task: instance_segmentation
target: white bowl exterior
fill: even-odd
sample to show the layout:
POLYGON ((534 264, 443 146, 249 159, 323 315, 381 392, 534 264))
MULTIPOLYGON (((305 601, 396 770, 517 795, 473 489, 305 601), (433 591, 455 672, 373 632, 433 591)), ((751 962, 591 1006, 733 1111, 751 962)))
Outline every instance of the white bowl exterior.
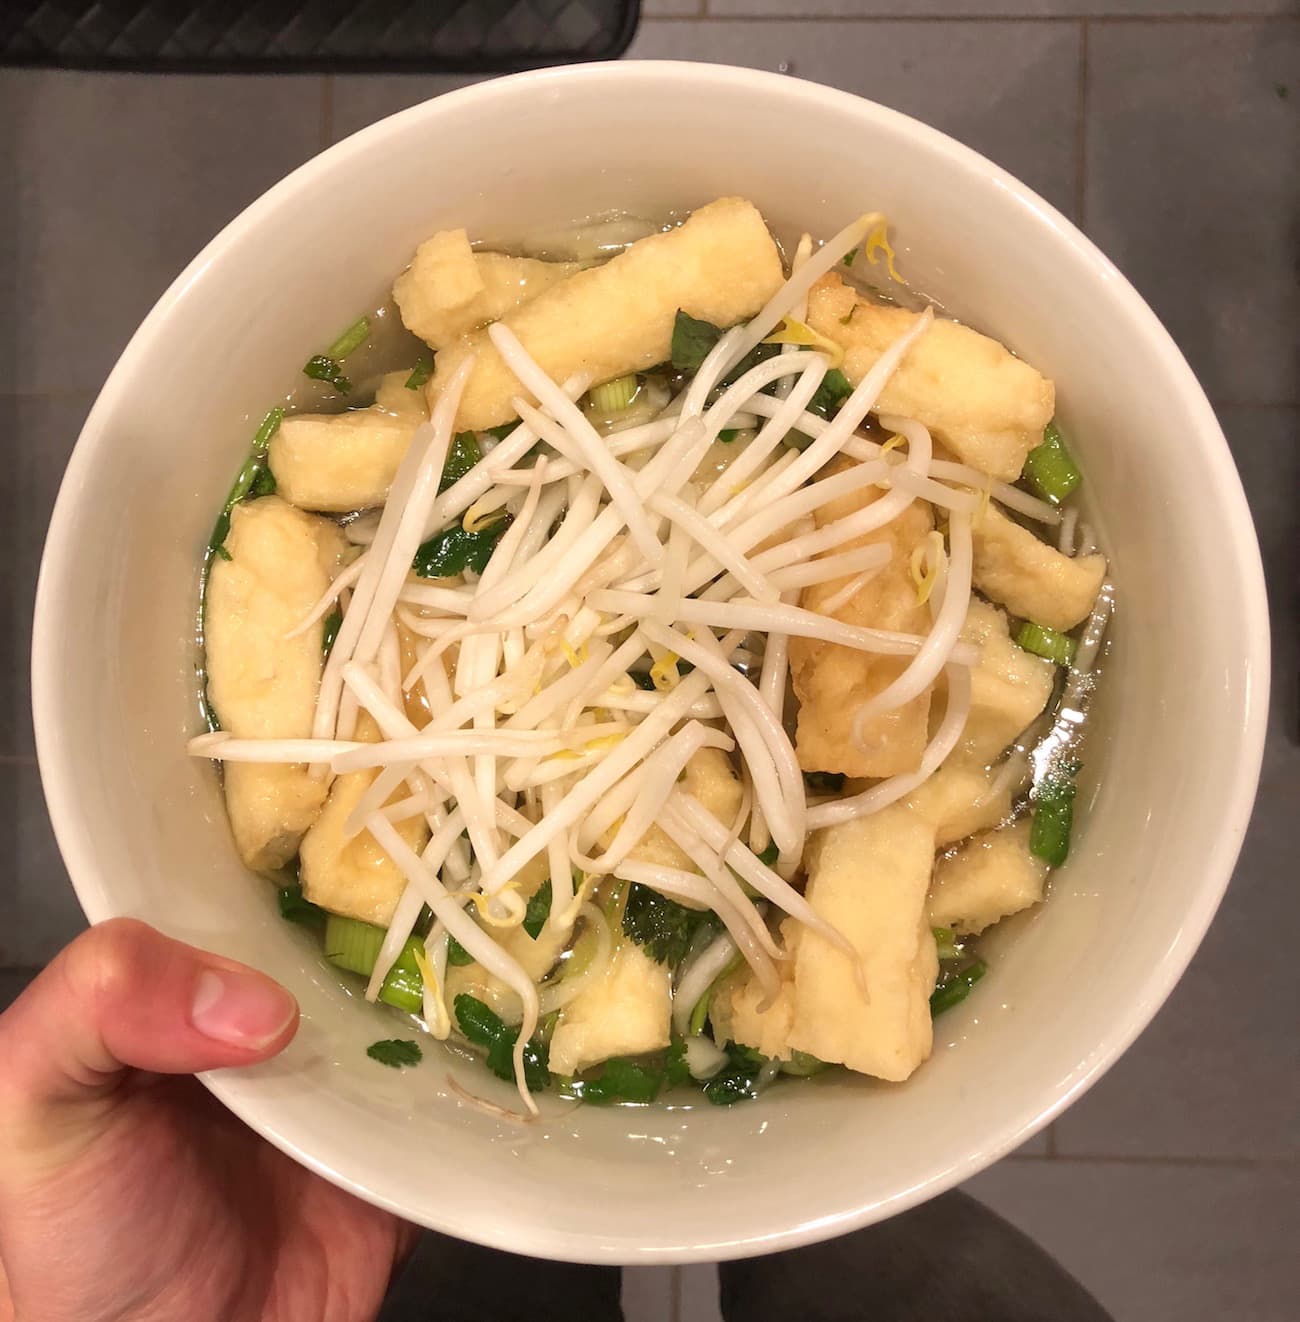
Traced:
MULTIPOLYGON (((1004 173, 936 132, 877 105, 787 78, 697 65, 644 63, 526 74, 448 95, 367 129, 306 165, 236 219, 181 276, 133 338, 85 425, 52 520, 37 604, 33 685, 39 757, 55 829, 80 899, 92 921, 124 913, 274 973, 300 998, 303 1028, 277 1061, 205 1080, 251 1126, 333 1180, 420 1223, 502 1248, 561 1259, 614 1262, 710 1260, 791 1247, 893 1214, 967 1177, 1028 1138, 1096 1078, 1148 1022, 1186 965, 1214 912, 1247 824, 1260 762, 1267 684, 1267 619, 1257 547, 1239 482, 1210 407, 1170 339, 1128 284, 1065 219, 1004 173), (279 920, 264 884, 237 863, 210 768, 183 755, 197 718, 192 633, 200 551, 256 420, 326 335, 375 303, 420 239, 442 225, 501 240, 613 207, 650 215, 735 193, 752 198, 775 223, 825 236, 866 208, 888 211, 908 278, 1054 376, 1121 589, 1119 619, 1089 759, 1099 783, 1047 906, 996 936, 991 974, 972 1001, 938 1021, 935 1056, 906 1086, 822 1079, 737 1108, 573 1110, 552 1103, 542 1124, 518 1130, 455 1103, 436 1045, 418 1070, 387 1071, 365 1058, 365 1045, 399 1026, 341 984, 309 937, 279 920)), ((510 1094, 458 1062, 461 1081, 506 1102, 510 1094)))

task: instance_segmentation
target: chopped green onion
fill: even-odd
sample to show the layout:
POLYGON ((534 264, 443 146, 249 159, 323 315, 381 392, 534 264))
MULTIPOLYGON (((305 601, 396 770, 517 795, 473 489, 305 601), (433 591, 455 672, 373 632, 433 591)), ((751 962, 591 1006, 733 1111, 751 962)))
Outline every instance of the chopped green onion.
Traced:
POLYGON ((821 1072, 829 1067, 827 1063, 807 1053, 794 1050, 789 1060, 782 1062, 780 1069, 783 1074, 795 1077, 810 1077, 821 1072))
POLYGON ((481 575, 498 541, 511 520, 508 516, 473 533, 467 532, 457 522, 428 540, 419 547, 413 561, 413 570, 418 576, 426 578, 444 578, 462 574, 468 567, 481 575))
POLYGON ((727 444, 733 443, 741 433, 741 429, 733 428, 728 428, 720 431, 718 435, 717 440, 722 443, 727 444))
POLYGON ((526 933, 534 940, 538 939, 550 913, 552 898, 552 886, 549 877, 528 901, 522 926, 526 933))
POLYGON ((809 411, 828 417, 834 416, 842 404, 852 393, 853 387, 850 381, 839 368, 830 368, 809 403, 809 411))
POLYGON ((324 910, 304 897, 302 886, 297 882, 293 882, 277 890, 277 899, 280 916, 286 920, 308 926, 317 926, 325 922, 327 915, 324 910))
POLYGON ((1050 421, 1045 428, 1043 442, 1028 453, 1021 476, 1038 496, 1052 504, 1059 504, 1081 484, 1082 477, 1055 423, 1050 421))
POLYGON ((955 932, 951 928, 943 927, 934 927, 932 931, 936 944, 937 957, 941 962, 960 958, 964 955, 955 932))
POLYGON ((851 267, 858 253, 858 248, 854 247, 848 251, 842 260, 845 267, 851 267))
POLYGON ((456 434, 452 439, 439 482, 439 493, 445 492, 478 464, 482 458, 482 452, 475 433, 467 431, 456 434))
POLYGON ((269 410, 256 430, 252 443, 252 449, 255 454, 265 454, 273 437, 278 430, 285 415, 285 409, 277 406, 269 410))
POLYGON ((363 316, 339 336, 336 340, 326 351, 325 356, 338 362, 342 361, 363 344, 369 335, 370 327, 369 319, 363 316))
POLYGON ((1060 867, 1068 858, 1073 815, 1073 804, 1077 791, 1074 778, 1080 765, 1076 762, 1055 767, 1031 792, 1031 807, 1032 817, 1029 846, 1031 853, 1047 862, 1052 867, 1060 867))
POLYGON ((275 480, 267 462, 269 444, 285 415, 285 409, 273 406, 266 414, 255 432, 249 454, 237 476, 209 539, 209 549, 227 561, 232 558, 224 544, 230 530, 232 508, 242 501, 273 493, 275 489, 275 480))
POLYGON ((779 856, 779 849, 774 841, 770 841, 768 845, 764 848, 758 856, 759 861, 769 867, 773 867, 778 860, 779 856))
MULTIPOLYGON (((326 920, 324 944, 326 958, 338 967, 368 977, 372 973, 385 937, 384 929, 368 923, 330 913, 326 920)), ((379 993, 379 999, 399 1009, 417 1014, 423 1006, 423 981, 416 959, 417 948, 422 954, 423 944, 418 937, 409 937, 385 978, 379 993)))
POLYGON ((1076 641, 1064 633, 1026 620, 1020 625, 1015 638, 1017 645, 1027 651, 1061 666, 1070 666, 1073 662, 1076 650, 1076 641))
POLYGON ((388 1039, 374 1042, 367 1049, 367 1055, 382 1064, 395 1068, 401 1068, 419 1063, 422 1058, 422 1051, 418 1043, 406 1040, 388 1039))
MULTIPOLYGON (((520 1029, 510 1027, 487 1005, 467 993, 461 993, 454 998, 454 1014, 461 1033, 470 1043, 486 1048, 488 1067, 503 1080, 513 1079, 513 1051, 520 1029)), ((550 1081, 547 1061, 548 1053, 546 1043, 534 1037, 524 1047, 524 1075, 528 1087, 535 1090, 545 1089, 550 1081)))
POLYGON ((982 960, 977 960, 966 968, 950 976, 936 987, 930 998, 930 1007, 932 1019, 964 1001, 974 986, 987 972, 987 967, 982 960))
POLYGON ((589 400, 593 409, 601 414, 614 414, 626 409, 633 401, 638 393, 639 387, 636 375, 629 374, 611 380, 592 388, 589 394, 589 400))
POLYGON ((433 361, 431 356, 421 355, 417 360, 409 375, 404 383, 405 388, 414 391, 423 387, 427 382, 432 374, 433 368, 433 361))
POLYGON ((315 355, 302 368, 304 375, 311 379, 323 381, 332 385, 339 393, 348 394, 351 389, 351 381, 342 371, 341 365, 334 359, 325 355, 315 355))
POLYGON ((325 617, 322 638, 322 654, 327 657, 332 649, 342 623, 342 610, 338 605, 325 617))

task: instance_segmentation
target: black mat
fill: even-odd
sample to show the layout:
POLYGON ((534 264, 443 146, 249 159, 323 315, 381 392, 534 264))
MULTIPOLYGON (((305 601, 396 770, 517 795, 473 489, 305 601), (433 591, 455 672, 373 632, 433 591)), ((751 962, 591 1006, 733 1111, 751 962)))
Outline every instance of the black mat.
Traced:
POLYGON ((278 72, 413 71, 455 73, 495 72, 619 56, 631 41, 639 18, 640 0, 0 0, 0 64, 95 69, 189 72, 278 72))

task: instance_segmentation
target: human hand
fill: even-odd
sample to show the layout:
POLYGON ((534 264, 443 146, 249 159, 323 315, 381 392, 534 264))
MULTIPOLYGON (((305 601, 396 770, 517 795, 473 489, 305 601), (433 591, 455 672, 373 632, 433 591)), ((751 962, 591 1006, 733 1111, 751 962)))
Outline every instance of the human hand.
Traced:
POLYGON ((248 1064, 276 1055, 294 1035, 299 1017, 293 997, 269 979, 240 964, 166 938, 140 922, 122 919, 99 924, 73 941, 0 1018, 0 1318, 32 1322, 356 1322, 376 1316, 394 1268, 413 1242, 415 1229, 320 1179, 257 1137, 188 1075, 195 1071, 248 1064))

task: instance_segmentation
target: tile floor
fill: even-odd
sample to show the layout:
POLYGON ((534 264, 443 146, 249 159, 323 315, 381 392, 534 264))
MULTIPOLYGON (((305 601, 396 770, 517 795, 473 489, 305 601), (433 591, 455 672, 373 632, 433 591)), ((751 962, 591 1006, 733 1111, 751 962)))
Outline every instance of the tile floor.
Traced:
MULTIPOLYGON (((924 118, 1007 166, 1083 225, 1137 285, 1178 339, 1218 407, 1260 527, 1275 621, 1275 701, 1260 801, 1234 885, 1201 953, 1156 1022, 1109 1076, 1037 1142, 973 1181, 970 1188, 1058 1255, 1122 1322, 1279 1322, 1294 1315, 1294 1212, 1299 1186, 1295 864, 1290 818, 1300 795, 1297 542, 1300 289, 1294 276, 1300 195, 1300 32, 1293 0, 651 0, 630 56, 702 59, 785 71, 860 93, 924 118)), ((153 299, 206 239, 286 170, 373 119, 469 80, 410 76, 161 79, 0 71, 0 305, 0 419, 9 477, 0 493, 0 534, 9 571, 0 582, 0 777, 4 835, 16 844, 14 880, 0 892, 0 1005, 81 925, 48 827, 34 763, 27 680, 31 606, 45 523, 76 432, 110 364, 153 299)), ((624 1291, 630 1322, 715 1322, 711 1270, 630 1272, 624 1291)))

